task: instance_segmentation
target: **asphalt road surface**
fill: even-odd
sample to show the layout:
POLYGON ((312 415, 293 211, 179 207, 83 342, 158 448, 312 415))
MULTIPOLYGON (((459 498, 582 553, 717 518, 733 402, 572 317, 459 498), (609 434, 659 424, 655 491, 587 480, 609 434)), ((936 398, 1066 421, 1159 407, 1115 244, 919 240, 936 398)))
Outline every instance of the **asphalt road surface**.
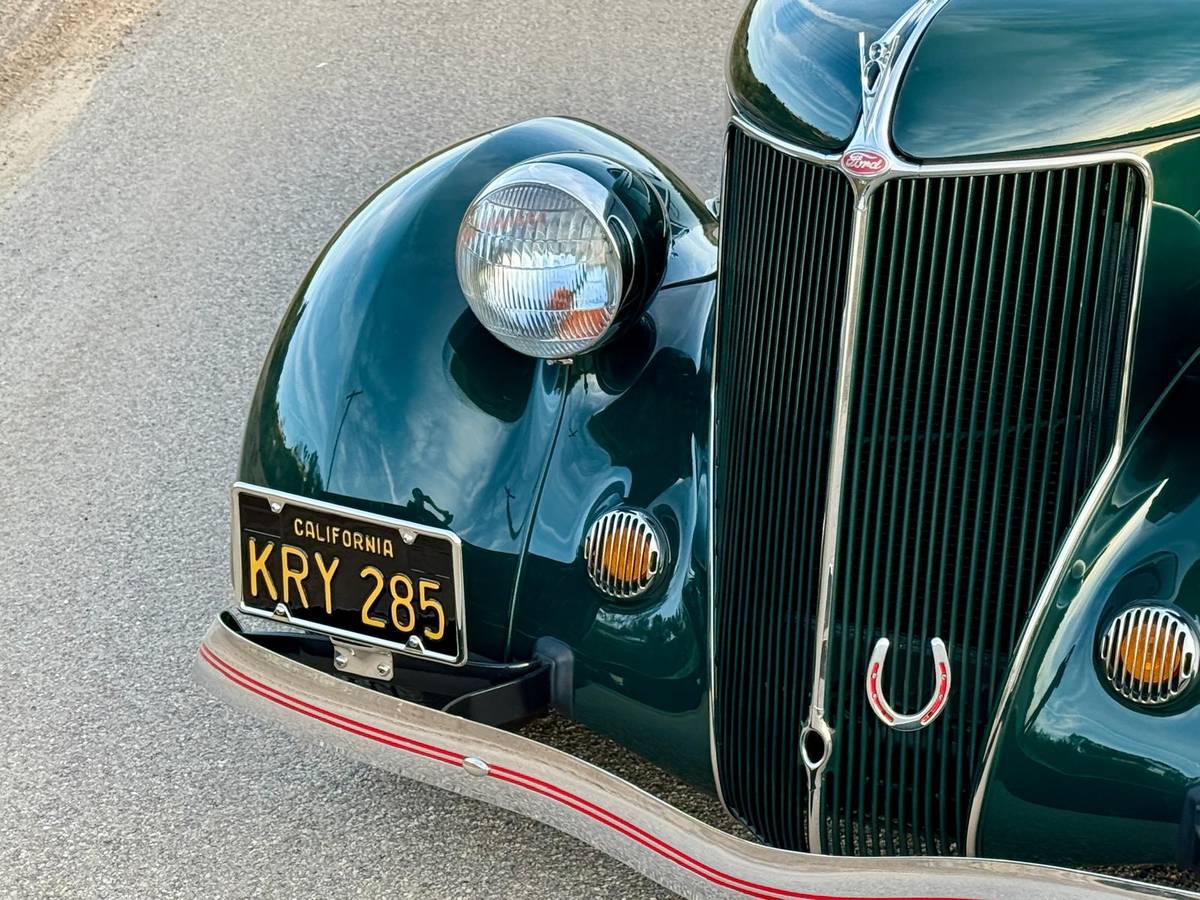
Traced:
MULTIPOLYGON (((199 636, 228 599, 227 500, 252 387, 278 318, 312 257, 357 202, 398 170, 462 137, 526 116, 563 113, 598 121, 653 148, 707 194, 717 186, 724 101, 721 63, 741 0, 598 0, 588 3, 292 0, 272 4, 165 0, 122 37, 114 30, 104 64, 58 99, 46 147, 0 177, 0 815, 0 893, 12 896, 128 896, 658 897, 662 890, 574 840, 510 814, 371 770, 321 747, 302 744, 219 705, 189 682, 189 669, 199 636)), ((0 32, 14 20, 9 0, 0 3, 0 32)))
MULTIPOLYGON (((390 175, 453 141, 510 121, 543 114, 571 114, 601 123, 648 146, 707 195, 716 192, 725 107, 722 60, 743 0, 506 0, 489 4, 470 0, 290 0, 268 4, 178 0, 0 0, 0 643, 0 897, 307 896, 644 898, 664 896, 661 889, 575 841, 527 820, 370 769, 318 746, 304 745, 219 705, 191 684, 188 670, 200 635, 228 599, 227 499, 253 383, 279 317, 308 264, 347 214, 390 175)), ((1142 869, 1126 873, 1199 886, 1191 876, 1142 869)), ((604 763, 608 747, 593 741, 577 752, 604 763)))

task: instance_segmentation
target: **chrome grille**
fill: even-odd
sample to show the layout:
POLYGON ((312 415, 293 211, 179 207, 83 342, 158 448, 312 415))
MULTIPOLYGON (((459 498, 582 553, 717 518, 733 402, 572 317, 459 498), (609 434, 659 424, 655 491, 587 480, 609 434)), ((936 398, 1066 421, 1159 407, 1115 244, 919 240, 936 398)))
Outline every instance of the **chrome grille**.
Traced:
POLYGON ((1115 442, 1141 194, 1139 175, 1125 164, 1026 173, 894 180, 873 197, 854 371, 851 421, 833 597, 827 719, 844 740, 835 742, 825 777, 826 847, 835 853, 890 854, 961 853, 972 791, 1008 664, 1053 557, 1115 442), (905 734, 881 726, 870 712, 862 682, 870 645, 881 636, 891 639, 888 695, 901 711, 919 710, 933 691, 930 639, 939 636, 949 648, 956 685, 943 718, 926 730, 905 734))
MULTIPOLYGON (((822 776, 820 850, 848 854, 962 853, 972 791, 1011 656, 1059 545, 1116 442, 1144 187, 1139 171, 1126 163, 1103 164, 1032 172, 893 179, 869 199, 852 367, 840 509, 830 594, 823 714, 835 735, 822 776), (871 647, 883 636, 890 640, 887 694, 902 713, 920 709, 933 690, 929 640, 940 636, 950 651, 955 683, 945 715, 925 730, 901 734, 883 725, 868 708, 864 678, 871 647)), ((726 801, 762 838, 777 846, 808 849, 801 823, 808 798, 799 752, 799 728, 808 714, 835 367, 845 295, 788 294, 792 279, 826 271, 846 285, 847 242, 796 240, 788 230, 796 220, 836 221, 848 231, 854 200, 838 172, 801 162, 734 129, 729 146, 717 335, 714 494, 714 726, 718 771, 726 801), (817 335, 822 369, 806 368, 795 344, 796 334, 817 335), (829 188, 815 200, 801 192, 793 171, 829 188)))
POLYGON ((805 830, 806 775, 799 763, 798 747, 809 704, 823 503, 826 487, 839 334, 852 216, 852 192, 841 174, 786 156, 732 129, 729 139, 721 248, 721 291, 717 341, 714 500, 716 675, 715 740, 726 804, 766 841, 777 846, 800 846, 805 830))

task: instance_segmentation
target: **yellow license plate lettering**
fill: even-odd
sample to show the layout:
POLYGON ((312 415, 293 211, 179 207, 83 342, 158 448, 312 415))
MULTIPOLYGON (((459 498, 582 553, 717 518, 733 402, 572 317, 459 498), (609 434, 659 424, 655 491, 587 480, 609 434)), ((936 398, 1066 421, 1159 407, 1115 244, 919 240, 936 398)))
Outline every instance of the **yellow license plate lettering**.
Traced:
POLYGON ((326 614, 332 616, 333 612, 332 597, 332 580, 341 560, 337 557, 332 557, 332 563, 327 566, 320 551, 316 551, 313 556, 322 579, 324 588, 324 599, 326 614))
POLYGON ((433 611, 437 620, 437 628, 431 628, 427 626, 424 630, 424 636, 429 640, 439 640, 444 636, 446 620, 444 609, 439 599, 431 595, 429 591, 440 590, 441 586, 439 582, 428 579, 419 579, 419 604, 422 612, 429 610, 433 611))
POLYGON ((376 583, 370 594, 364 602, 361 609, 361 621, 366 625, 376 628, 384 629, 388 626, 385 620, 373 617, 370 613, 372 605, 379 596, 384 588, 385 580, 383 573, 376 567, 367 565, 361 570, 360 577, 374 579, 376 583))
POLYGON ((416 626, 416 610, 413 604, 414 594, 414 588, 411 580, 405 574, 396 574, 390 580, 389 586, 392 599, 390 610, 392 623, 396 629, 404 633, 410 633, 416 626), (405 622, 401 622, 397 614, 400 608, 406 611, 405 622))
POLYGON ((309 563, 307 555, 303 550, 286 544, 281 546, 281 578, 283 590, 283 602, 290 606, 290 586, 294 584, 302 606, 308 609, 308 599, 302 582, 309 574, 309 563), (299 560, 299 568, 292 568, 292 560, 299 560))
POLYGON ((242 531, 242 600, 247 604, 266 609, 288 607, 297 622, 319 629, 334 628, 368 634, 402 643, 419 634, 424 642, 438 643, 455 636, 453 584, 409 567, 406 556, 393 560, 388 541, 373 547, 371 533, 360 534, 361 547, 355 543, 352 529, 298 520, 284 525, 284 535, 242 531), (354 605, 358 604, 360 625, 354 622, 354 605), (357 569, 359 578, 357 588, 353 574, 357 569), (297 534, 292 544, 291 531, 297 534))
POLYGON ((274 542, 268 542, 260 554, 254 537, 250 537, 248 541, 249 569, 249 584, 251 596, 257 598, 259 594, 259 578, 261 577, 272 601, 278 601, 277 591, 267 566, 267 562, 274 547, 274 542))

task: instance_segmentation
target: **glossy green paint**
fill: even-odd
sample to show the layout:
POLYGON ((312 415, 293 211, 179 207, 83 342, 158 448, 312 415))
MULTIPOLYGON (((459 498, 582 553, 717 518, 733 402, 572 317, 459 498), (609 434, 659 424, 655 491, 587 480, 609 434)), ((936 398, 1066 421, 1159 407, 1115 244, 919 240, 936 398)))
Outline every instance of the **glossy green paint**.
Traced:
MULTIPOLYGON (((705 395, 697 372, 700 336, 709 319, 715 263, 714 222, 699 200, 655 160, 607 132, 571 119, 543 119, 511 126, 452 147, 398 176, 361 207, 330 242, 301 285, 272 344, 251 409, 238 476, 243 481, 454 530, 463 541, 468 646, 472 657, 495 660, 527 658, 536 636, 620 633, 620 641, 580 642, 578 717, 602 729, 639 708, 646 732, 687 734, 688 745, 707 750, 704 624, 707 601, 702 579, 690 578, 660 597, 661 610, 673 609, 682 623, 671 636, 669 655, 689 662, 664 675, 663 656, 638 652, 663 636, 662 616, 604 606, 586 580, 575 576, 564 590, 559 573, 531 562, 553 532, 579 533, 590 502, 560 502, 574 491, 572 459, 619 460, 631 484, 661 484, 663 463, 695 440, 708 405, 638 423, 636 434, 621 430, 634 422, 620 411, 648 401, 648 374, 629 370, 627 353, 648 335, 654 360, 647 364, 658 398, 705 395), (530 157, 572 151, 592 153, 621 163, 646 177, 667 201, 669 241, 661 290, 637 320, 623 324, 616 340, 576 367, 552 365, 510 351, 491 336, 470 312, 458 284, 453 256, 458 226, 469 201, 500 171, 530 157), (610 667, 623 666, 625 689, 605 694, 594 689, 610 667), (633 456, 618 448, 635 441, 633 456)), ((688 528, 694 528, 701 487, 694 479, 676 493, 687 494, 688 528)), ((695 760, 685 763, 672 747, 669 757, 698 782, 707 777, 695 760)))
POLYGON ((1169 604, 1200 625, 1200 369, 1199 354, 1175 381, 1136 434, 1112 486, 1090 522, 1076 558, 1087 564, 1083 578, 1066 577, 1058 587, 1035 634, 1029 663, 1023 670, 999 742, 981 819, 981 855, 1083 865, 1174 861, 1186 790, 1200 784, 1200 694, 1194 690, 1159 710, 1146 711, 1116 697, 1102 681, 1095 657, 1099 636, 1117 611, 1140 600, 1169 604))
POLYGON ((1195 174, 1200 166, 1200 135, 1155 149, 1147 153, 1153 176, 1153 206, 1143 278, 1138 329, 1135 339, 1128 424, 1135 429, 1200 344, 1200 216, 1200 180, 1195 174))
POLYGON ((327 247, 298 290, 272 345, 251 409, 239 474, 243 481, 455 530, 463 538, 470 651, 494 658, 504 644, 508 606, 538 484, 562 405, 564 373, 549 371, 495 343, 461 301, 452 260, 458 215, 498 164, 488 160, 496 153, 477 138, 423 163, 393 181, 358 210, 327 247))
POLYGON ((812 149, 832 153, 844 150, 853 135, 861 113, 861 92, 858 33, 865 32, 868 42, 877 38, 902 15, 912 0, 844 0, 837 2, 798 3, 793 0, 763 0, 749 5, 735 32, 728 61, 727 85, 735 109, 753 124, 812 149))
POLYGON ((915 160, 937 160, 1072 152, 1104 146, 1143 144, 1200 129, 1200 91, 1194 39, 1200 32, 1200 5, 1192 0, 1087 0, 950 0, 922 37, 899 91, 891 130, 897 150, 915 160))
POLYGON ((709 755, 707 622, 708 618, 708 451, 710 414, 712 281, 661 291, 643 317, 623 330, 612 343, 578 361, 570 375, 565 412, 533 530, 515 614, 514 656, 527 655, 534 640, 546 634, 566 641, 575 652, 575 718, 698 784, 712 784, 709 755), (670 549, 670 581, 644 598, 620 604, 605 597, 590 584, 579 554, 586 528, 599 514, 623 503, 648 510, 662 526, 670 549))

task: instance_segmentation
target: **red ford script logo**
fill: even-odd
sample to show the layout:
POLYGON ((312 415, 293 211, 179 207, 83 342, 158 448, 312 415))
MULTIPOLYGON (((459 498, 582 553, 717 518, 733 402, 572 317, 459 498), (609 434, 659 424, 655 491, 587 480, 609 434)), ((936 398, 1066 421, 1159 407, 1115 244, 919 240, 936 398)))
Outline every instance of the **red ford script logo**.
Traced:
POLYGON ((841 164, 844 169, 852 174, 862 176, 871 176, 880 174, 888 168, 889 164, 887 158, 874 151, 862 149, 850 149, 841 157, 841 164))

